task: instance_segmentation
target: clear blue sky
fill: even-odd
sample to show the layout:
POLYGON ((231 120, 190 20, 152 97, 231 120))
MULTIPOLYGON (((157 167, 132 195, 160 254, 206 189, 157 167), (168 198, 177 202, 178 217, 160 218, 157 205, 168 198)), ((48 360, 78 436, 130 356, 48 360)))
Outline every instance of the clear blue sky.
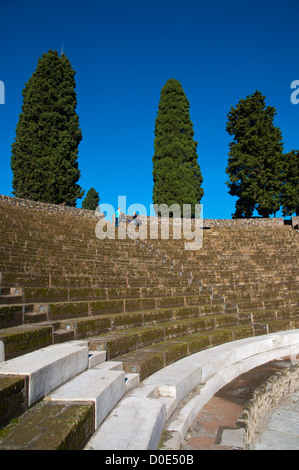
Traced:
MULTIPOLYGON (((180 80, 190 104, 190 114, 198 147, 198 160, 204 180, 203 218, 230 218, 234 210, 235 200, 227 191, 225 170, 228 157, 228 144, 232 140, 225 130, 228 110, 242 99, 258 90, 266 96, 266 104, 276 107, 277 113, 275 123, 282 131, 285 152, 299 148, 299 105, 291 104, 291 82, 299 79, 298 56, 299 52, 298 39, 299 0, 229 0, 225 1, 177 0, 87 0, 83 2, 75 0, 0 0, 0 79, 5 85, 5 104, 0 104, 0 155, 1 159, 0 194, 12 195, 11 149, 22 104, 22 89, 36 68, 39 56, 51 49, 61 52, 62 46, 76 73, 77 110, 83 135, 78 160, 81 176, 79 183, 86 191, 93 186, 99 193, 102 202, 117 207, 117 196, 126 196, 128 205, 140 202, 149 210, 152 199, 152 158, 154 150, 154 130, 161 89, 169 78, 180 80)), ((82 200, 78 200, 77 206, 81 207, 82 200)))

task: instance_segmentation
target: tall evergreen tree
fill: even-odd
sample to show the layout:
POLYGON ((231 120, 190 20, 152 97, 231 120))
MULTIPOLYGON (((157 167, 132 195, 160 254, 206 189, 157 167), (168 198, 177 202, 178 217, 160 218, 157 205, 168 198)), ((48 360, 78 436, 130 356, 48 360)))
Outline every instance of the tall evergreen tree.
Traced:
POLYGON ((290 216, 295 213, 298 217, 299 213, 299 151, 292 150, 292 151, 284 155, 283 166, 283 182, 281 192, 282 212, 284 216, 290 216))
POLYGON ((234 136, 234 140, 230 145, 228 164, 226 171, 230 178, 227 183, 230 195, 237 196, 236 209, 232 217, 251 217, 255 208, 262 217, 268 217, 278 211, 281 205, 280 194, 282 179, 283 144, 280 129, 274 126, 273 122, 276 111, 274 107, 265 107, 265 97, 257 90, 253 95, 239 101, 236 107, 230 110, 226 129, 229 134, 234 136))
POLYGON ((170 206, 175 203, 180 205, 181 209, 181 214, 183 214, 183 204, 192 204, 192 215, 194 215, 194 205, 199 203, 203 195, 203 190, 201 187, 203 180, 197 158, 197 143, 193 138, 194 136, 193 125, 190 119, 189 106, 190 106, 180 82, 174 79, 169 79, 162 89, 155 126, 154 152, 153 161, 153 203, 159 205, 164 204, 170 206))
POLYGON ((38 60, 37 68, 23 89, 23 106, 16 129, 16 137, 12 147, 11 165, 13 172, 13 194, 18 197, 44 202, 57 204, 64 203, 70 206, 75 206, 77 199, 83 197, 84 192, 77 183, 80 177, 77 160, 78 146, 82 138, 78 116, 75 111, 77 104, 75 89, 75 73, 67 57, 63 54, 59 57, 57 51, 50 50, 38 60))
POLYGON ((96 210, 99 204, 100 199, 99 194, 94 188, 90 188, 82 202, 82 207, 83 209, 92 210, 96 210))

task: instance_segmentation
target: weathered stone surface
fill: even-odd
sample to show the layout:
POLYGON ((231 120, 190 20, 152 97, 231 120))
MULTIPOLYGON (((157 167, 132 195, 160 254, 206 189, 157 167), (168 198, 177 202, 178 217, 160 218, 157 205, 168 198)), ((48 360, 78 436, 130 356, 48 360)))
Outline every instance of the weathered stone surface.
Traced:
POLYGON ((18 306, 0 306, 0 328, 4 329, 5 328, 22 324, 22 306, 20 305, 18 306))
POLYGON ((93 219, 98 220, 95 214, 95 211, 91 211, 82 209, 74 208, 62 205, 50 204, 39 202, 13 197, 2 195, 0 195, 0 199, 2 203, 12 204, 18 207, 22 207, 44 212, 60 214, 68 214, 73 216, 86 217, 93 219))
MULTIPOLYGON (((254 442, 255 437, 263 428, 263 424, 267 414, 287 396, 299 390, 299 363, 295 363, 287 367, 283 368, 281 371, 277 372, 268 379, 260 386, 254 390, 254 394, 247 404, 240 419, 246 430, 245 439, 246 445, 249 446, 254 442)), ((282 431, 286 431, 288 426, 284 422, 282 431)), ((272 430, 280 431, 276 425, 272 430)), ((286 418, 289 420, 292 414, 286 418)), ((299 437, 299 427, 298 429, 298 433, 297 437, 299 437)))
POLYGON ((88 368, 88 348, 87 343, 74 341, 76 342, 54 345, 27 354, 2 363, 0 365, 0 375, 23 375, 28 377, 28 402, 29 406, 39 400, 56 387, 80 373, 88 368))
MULTIPOLYGON (((139 371, 142 378, 148 377, 166 365, 202 351, 209 355, 209 348, 247 337, 261 337, 270 332, 296 329, 299 325, 298 273, 297 258, 299 237, 290 226, 283 226, 283 219, 204 220, 204 243, 200 250, 184 250, 184 240, 139 240, 121 239, 116 229, 116 240, 98 240, 95 235, 95 225, 98 219, 92 211, 82 212, 78 209, 37 203, 0 196, 2 248, 0 263, 0 316, 3 320, 0 341, 5 347, 5 360, 43 347, 48 344, 56 344, 73 339, 83 339, 98 352, 107 351, 107 358, 123 359, 125 372, 139 371), (21 288, 18 296, 10 290, 12 286, 21 288), (17 327, 12 326, 15 321, 30 324, 17 327), (45 311, 41 314, 39 308, 45 306, 45 311)), ((239 358, 254 350, 251 343, 245 343, 243 351, 227 352, 219 360, 239 358)), ((167 416, 173 411, 173 402, 164 396, 167 416)), ((149 223, 160 224, 162 220, 144 218, 144 224, 148 223, 148 236, 150 232, 149 223)), ((214 364, 208 361, 202 369, 206 376, 214 364)), ((217 384, 221 384, 225 377, 219 375, 217 384)), ((173 225, 182 221, 172 220, 173 225)))
POLYGON ((83 449, 85 445, 91 437, 94 431, 94 412, 92 403, 69 403, 41 402, 29 410, 14 422, 1 431, 0 429, 0 450, 78 450, 83 449))
POLYGON ((4 343, 2 339, 0 339, 0 363, 4 361, 5 357, 5 352, 4 343))
POLYGON ((111 370, 104 370, 93 368, 80 374, 48 395, 47 399, 53 401, 65 401, 69 402, 76 401, 93 402, 95 405, 95 429, 97 429, 111 410, 122 397, 125 392, 125 374, 123 371, 111 370))
POLYGON ((117 360, 121 361, 123 364, 124 371, 129 373, 131 372, 140 374, 140 379, 143 380, 158 370, 164 367, 165 365, 163 352, 158 351, 140 350, 135 352, 129 353, 118 357, 117 360))
POLYGON ((107 419, 101 428, 95 434, 87 444, 84 450, 112 450, 116 451, 121 450, 153 450, 157 449, 162 431, 165 423, 165 405, 161 402, 145 398, 137 397, 126 397, 115 409, 115 410, 107 419), (119 432, 111 434, 111 429, 117 429, 119 432))
POLYGON ((28 404, 28 381, 26 377, 10 376, 0 376, 0 428, 8 424, 10 420, 19 416, 26 411, 28 404))
POLYGON ((41 326, 24 325, 0 330, 0 336, 5 348, 5 360, 8 360, 52 344, 52 337, 53 327, 49 325, 47 326, 41 326))

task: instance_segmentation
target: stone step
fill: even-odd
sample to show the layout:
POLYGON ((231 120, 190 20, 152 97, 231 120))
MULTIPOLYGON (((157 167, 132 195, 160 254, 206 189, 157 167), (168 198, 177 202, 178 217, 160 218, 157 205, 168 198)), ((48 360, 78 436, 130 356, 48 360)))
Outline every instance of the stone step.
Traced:
POLYGON ((94 415, 93 404, 88 402, 81 402, 77 403, 69 402, 47 402, 43 401, 29 409, 19 418, 14 422, 0 431, 0 450, 78 450, 82 450, 94 433, 94 415))
MULTIPOLYGON (((28 214, 32 214, 32 209, 23 208, 19 211, 11 210, 4 212, 1 206, 1 213, 4 217, 11 218, 12 222, 9 228, 8 232, 12 232, 16 228, 23 228, 23 232, 32 233, 33 239, 37 232, 40 238, 46 239, 46 235, 39 231, 40 225, 43 221, 47 221, 49 234, 69 235, 69 227, 65 220, 60 220, 66 215, 59 214, 55 217, 48 217, 45 213, 43 217, 39 217, 40 213, 34 211, 34 220, 27 220, 28 214), (57 230, 57 221, 61 222, 57 230)), ((247 226, 242 227, 239 223, 236 227, 224 227, 223 222, 219 221, 221 227, 214 226, 204 230, 204 235, 211 238, 215 234, 219 234, 231 241, 232 236, 237 232, 244 232, 249 236, 253 237, 257 234, 262 233, 270 238, 275 238, 275 234, 284 232, 289 235, 293 232, 291 227, 280 225, 264 227, 260 225, 255 227, 247 226)), ((74 231, 76 235, 76 239, 88 238, 90 231, 94 231, 94 224, 98 220, 95 218, 92 220, 83 219, 85 223, 83 228, 80 224, 82 217, 65 216, 68 223, 71 221, 73 222, 74 231)), ((152 228, 148 222, 147 229, 152 228)), ((172 227, 170 222, 170 232, 172 232, 172 227)), ((115 231, 117 236, 118 230, 115 231)), ((150 229, 147 234, 150 234, 150 229)))
POLYGON ((119 405, 115 407, 114 412, 110 414, 98 431, 94 434, 85 447, 85 450, 110 450, 117 451, 127 449, 131 451, 138 450, 156 450, 158 446, 165 422, 165 404, 160 401, 156 401, 146 398, 133 396, 135 397, 125 397, 119 405), (118 431, 111 440, 111 429, 117 429, 118 431), (150 408, 148 406, 150 401, 150 408))
POLYGON ((225 314, 223 315, 216 315, 204 316, 196 318, 188 318, 165 322, 157 323, 159 324, 132 328, 127 328, 109 333, 89 337, 89 346, 91 350, 106 350, 108 361, 131 351, 138 351, 145 347, 168 340, 177 338, 191 334, 224 327, 235 326, 237 323, 237 316, 225 314))
POLYGON ((5 360, 8 360, 48 346, 52 344, 53 336, 53 326, 49 324, 37 324, 35 325, 23 325, 6 328, 0 330, 0 339, 4 345, 5 360))
POLYGON ((0 329, 7 328, 23 324, 23 308, 21 304, 17 305, 0 305, 0 329))
MULTIPOLYGON (((170 296, 174 295, 178 289, 177 287, 165 286, 156 286, 154 290, 148 287, 125 287, 79 288, 56 288, 54 287, 46 289, 40 288, 24 288, 24 303, 40 302, 63 301, 97 300, 111 300, 129 298, 140 298, 160 296, 170 296)), ((183 292, 187 294, 192 292, 199 294, 199 286, 195 287, 180 287, 179 295, 183 292)))
MULTIPOLYGON (((177 361, 182 358, 194 353, 208 348, 244 337, 254 336, 255 333, 252 325, 243 325, 229 328, 213 330, 209 330, 199 333, 193 333, 183 336, 171 339, 134 351, 122 355, 116 356, 115 360, 123 362, 124 371, 129 372, 139 373, 142 381, 164 367, 177 361)), ((265 328, 263 334, 268 333, 265 328)))
MULTIPOLYGON (((190 294, 183 297, 161 298, 152 305, 140 301, 143 299, 127 300, 127 306, 128 312, 107 313, 99 315, 95 310, 92 316, 73 317, 74 310, 71 315, 65 315, 65 321, 60 320, 51 322, 37 323, 35 329, 26 325, 25 330, 20 327, 1 329, 0 335, 3 339, 5 347, 5 354, 10 358, 28 352, 28 344, 32 351, 52 342, 56 344, 73 339, 83 339, 114 331, 147 325, 156 323, 158 327, 161 322, 175 322, 182 327, 181 319, 187 318, 189 322, 196 322, 204 328, 205 315, 211 315, 208 320, 214 323, 217 319, 217 315, 221 314, 224 320, 232 317, 228 316, 232 314, 236 324, 241 324, 251 322, 255 323, 261 320, 292 318, 298 317, 298 298, 287 298, 259 300, 251 301, 247 299, 230 301, 220 294, 198 296, 190 294), (141 310, 136 310, 137 306, 141 310)), ((27 322, 30 315, 37 320, 43 319, 43 314, 38 311, 30 311, 26 313, 27 322)), ((8 306, 11 314, 13 308, 17 308, 17 314, 20 318, 20 307, 8 306)), ((118 301, 117 305, 124 304, 126 300, 118 301)), ((78 303, 73 304, 77 309, 78 303)), ((58 302, 57 307, 62 305, 58 302)))
MULTIPOLYGON (((53 287, 62 288, 81 288, 122 287, 140 287, 161 285, 161 280, 158 278, 132 278, 128 279, 127 277, 119 278, 101 278, 94 276, 72 276, 68 277, 62 276, 54 276, 47 274, 17 274, 9 272, 2 273, 2 277, 1 286, 4 287, 13 285, 15 286, 49 288, 53 287)), ((188 285, 188 281, 179 280, 175 275, 170 275, 167 280, 168 285, 174 285, 179 284, 184 285, 188 285)))
POLYGON ((1 405, 0 410, 0 429, 8 424, 12 420, 21 415, 25 412, 28 407, 28 380, 26 376, 8 375, 2 375, 0 378, 0 401, 1 405))
POLYGON ((28 383, 28 406, 30 406, 45 396, 52 390, 68 380, 69 380, 88 368, 88 355, 89 351, 87 342, 77 341, 62 344, 49 346, 13 359, 0 363, 0 378, 7 375, 22 376, 27 377, 28 383))
POLYGON ((54 330, 53 335, 53 343, 56 344, 63 343, 68 341, 75 340, 75 331, 73 327, 71 327, 64 329, 60 329, 54 330))
POLYGON ((191 271, 165 271, 162 277, 157 270, 152 271, 152 275, 142 276, 116 275, 112 277, 98 276, 92 274, 79 276, 75 274, 70 276, 60 275, 53 275, 48 272, 43 274, 31 273, 24 273, 2 272, 2 288, 11 285, 27 287, 41 287, 46 288, 55 287, 68 288, 83 287, 87 288, 94 287, 104 287, 115 286, 132 287, 141 286, 161 285, 162 281, 168 284, 183 284, 190 279, 194 282, 202 281, 208 283, 230 282, 235 281, 237 277, 242 281, 251 282, 258 279, 268 279, 268 282, 273 279, 278 279, 292 280, 294 276, 299 277, 297 268, 278 269, 258 272, 257 270, 248 269, 244 272, 236 270, 232 272, 227 270, 223 272, 216 270, 215 267, 208 272, 199 274, 191 271))
POLYGON ((298 330, 293 341, 286 337, 288 332, 276 335, 266 335, 261 338, 251 338, 217 346, 185 358, 153 374, 121 401, 86 445, 85 450, 121 450, 125 451, 159 449, 163 451, 179 449, 188 429, 202 408, 217 391, 239 375, 263 364, 274 358, 282 357, 292 350, 298 350, 298 330), (147 425, 145 429, 141 426, 136 426, 135 416, 141 424, 146 421, 147 425), (170 439, 177 441, 177 446, 170 445, 170 439), (118 432, 116 436, 113 432, 116 428, 118 432))
POLYGON ((23 296, 9 295, 1 295, 0 298, 0 306, 3 305, 15 304, 22 303, 23 299, 23 296))
POLYGON ((181 319, 188 319, 189 322, 193 318, 199 321, 205 315, 214 315, 224 313, 223 307, 217 305, 213 306, 208 305, 200 307, 195 306, 168 308, 163 308, 156 310, 148 310, 119 314, 103 315, 99 316, 73 319, 75 320, 65 320, 65 322, 58 322, 60 329, 70 328, 74 328, 76 331, 77 338, 85 338, 117 332, 121 335, 124 330, 132 328, 154 327, 159 328, 163 322, 171 323, 172 321, 177 322, 181 319), (197 319, 200 313, 201 317, 197 319))
MULTIPOLYGON (((200 259, 205 260, 219 259, 220 255, 223 259, 229 259, 235 255, 237 259, 243 257, 251 257, 256 258, 258 254, 263 255, 267 258, 276 254, 283 257, 298 248, 298 240, 284 240, 279 236, 276 241, 268 240, 263 241, 257 237, 256 241, 252 241, 248 237, 244 236, 247 245, 242 244, 238 239, 234 239, 230 244, 226 241, 219 243, 212 244, 205 240, 200 250, 190 252, 184 256, 185 250, 184 242, 176 241, 172 242, 168 240, 155 242, 152 248, 143 245, 137 246, 130 240, 126 242, 121 240, 114 241, 114 245, 110 245, 105 241, 98 241, 92 246, 88 246, 88 242, 84 241, 79 245, 74 245, 73 240, 62 239, 56 246, 51 244, 51 259, 55 264, 59 259, 59 253, 63 252, 65 255, 65 260, 71 263, 76 261, 89 262, 93 265, 102 265, 106 259, 106 268, 113 266, 113 262, 119 259, 121 263, 127 264, 135 257, 140 259, 151 260, 153 264, 156 258, 164 257, 181 259, 193 261, 200 259), (105 248, 105 256, 102 255, 105 248)), ((23 243, 6 243, 0 247, 0 251, 2 255, 2 259, 9 260, 7 259, 15 260, 18 255, 22 258, 25 254, 30 261, 35 262, 46 258, 46 254, 49 249, 49 241, 42 243, 29 242, 27 238, 23 243)), ((242 236, 241 232, 238 236, 242 236)))
POLYGON ((279 308, 269 306, 262 310, 251 310, 244 312, 238 313, 238 319, 240 324, 244 323, 248 323, 249 320, 254 324, 261 321, 276 320, 282 320, 285 318, 290 319, 294 319, 299 318, 299 305, 292 305, 286 307, 282 306, 279 308))
POLYGON ((227 270, 236 270, 240 267, 246 265, 249 270, 261 271, 277 268, 282 272, 285 271, 291 267, 297 273, 299 267, 293 264, 294 259, 289 251, 288 257, 282 257, 275 253, 275 257, 267 258, 266 254, 260 254, 254 259, 247 257, 232 256, 230 260, 222 256, 206 259, 199 259, 195 262, 189 262, 185 258, 180 260, 176 255, 171 259, 157 259, 154 263, 152 258, 146 259, 137 257, 129 263, 123 264, 118 259, 108 271, 107 266, 105 262, 105 267, 101 265, 95 265, 91 262, 87 261, 79 261, 71 265, 68 261, 57 260, 55 264, 46 258, 38 263, 36 261, 29 264, 27 256, 22 263, 19 256, 14 263, 10 260, 0 263, 0 271, 6 272, 9 265, 9 271, 15 274, 28 274, 32 273, 44 274, 46 273, 58 276, 75 276, 79 269, 81 274, 111 277, 126 275, 129 269, 130 276, 137 276, 146 277, 153 270, 162 275, 168 276, 170 267, 178 271, 180 268, 200 274, 209 273, 216 264, 220 273, 227 270))
POLYGON ((115 360, 123 362, 123 367, 126 372, 130 372, 139 373, 142 381, 164 367, 192 354, 205 349, 229 342, 248 337, 264 335, 275 332, 299 329, 299 320, 286 319, 282 320, 269 321, 261 323, 226 327, 213 330, 202 331, 201 333, 192 333, 185 336, 174 338, 134 351, 122 355, 116 356, 115 360))
POLYGON ((296 291, 292 297, 290 291, 287 295, 281 295, 277 298, 274 293, 270 294, 265 298, 261 295, 256 299, 245 297, 231 300, 227 297, 220 294, 214 294, 210 295, 206 294, 195 295, 191 293, 183 296, 161 297, 143 298, 101 301, 97 301, 54 303, 48 305, 46 310, 48 311, 47 320, 60 321, 64 319, 73 319, 81 317, 90 317, 91 321, 94 317, 102 316, 103 324, 105 324, 108 314, 113 322, 109 328, 113 329, 114 326, 123 326, 127 318, 129 324, 133 322, 138 323, 142 322, 145 323, 150 319, 146 317, 145 312, 156 310, 158 315, 160 310, 172 307, 176 309, 173 313, 173 318, 181 312, 183 316, 185 306, 189 316, 188 307, 199 307, 191 314, 216 313, 238 313, 241 315, 260 310, 276 309, 275 311, 281 309, 298 307, 299 303, 298 293, 296 291), (114 314, 125 314, 118 317, 114 314), (142 316, 138 312, 144 312, 142 316))
MULTIPOLYGON (((14 417, 18 417, 18 419, 6 426, 0 433, 0 450, 56 450, 60 449, 69 450, 81 449, 117 402, 121 399, 124 394, 136 387, 139 383, 139 374, 124 374, 122 367, 122 363, 110 362, 105 361, 105 352, 90 351, 89 356, 88 369, 79 373, 49 394, 41 401, 27 409, 28 403, 20 409, 16 410, 16 403, 19 407, 23 404, 17 403, 16 396, 19 388, 27 398, 28 379, 24 383, 24 379, 17 376, 0 376, 0 382, 3 386, 0 390, 0 395, 4 389, 7 403, 10 396, 15 409, 14 417)), ((0 422, 2 427, 6 425, 9 420, 1 415, 0 422)), ((58 375, 62 366, 56 364, 58 375)), ((62 347, 55 347, 56 351, 62 352, 62 347)), ((56 372, 53 367, 52 375, 56 372)), ((72 368, 72 363, 67 364, 72 368)), ((15 369, 11 365, 10 370, 15 369)))
MULTIPOLYGON (((129 263, 135 256, 139 258, 150 259, 154 262, 156 255, 160 256, 171 257, 190 261, 199 259, 206 260, 218 259, 220 255, 224 259, 236 256, 237 259, 244 256, 255 257, 259 254, 263 254, 266 258, 270 255, 286 256, 292 251, 298 247, 298 240, 283 239, 280 235, 276 241, 268 240, 263 241, 260 237, 257 237, 255 242, 250 240, 246 235, 242 238, 248 240, 246 245, 239 240, 240 234, 238 232, 237 237, 229 243, 226 241, 220 243, 218 239, 214 245, 205 240, 201 249, 186 254, 184 248, 184 244, 177 240, 173 242, 170 240, 151 241, 138 246, 131 240, 127 242, 119 240, 110 245, 107 240, 103 241, 95 241, 95 245, 91 246, 85 241, 75 247, 74 240, 65 238, 56 245, 52 243, 51 248, 51 260, 56 263, 59 259, 59 253, 64 252, 66 256, 66 261, 71 263, 79 260, 101 265, 106 260, 106 268, 111 265, 117 258, 120 262, 129 263), (100 257, 94 257, 100 247, 105 247, 105 255, 100 257), (73 256, 68 260, 69 255, 73 252, 73 256), (119 256, 120 252, 123 256, 119 256)), ((11 243, 6 239, 6 243, 1 245, 0 250, 3 259, 17 260, 17 255, 22 259, 26 255, 28 259, 34 262, 45 259, 49 248, 49 241, 42 243, 31 241, 25 234, 23 243, 11 243)))
MULTIPOLYGON (((112 300, 121 298, 148 297, 186 294, 199 294, 204 292, 200 285, 191 285, 187 286, 155 286, 154 290, 148 287, 131 287, 73 288, 40 288, 28 287, 24 288, 24 303, 40 302, 61 301, 92 300, 112 300)), ((298 291, 298 282, 293 279, 291 282, 284 282, 280 281, 279 286, 272 283, 263 282, 262 284, 255 282, 252 284, 247 284, 241 287, 237 285, 230 289, 228 285, 223 286, 222 291, 220 285, 217 289, 217 292, 225 294, 226 299, 233 300, 248 291, 251 296, 261 296, 263 292, 266 298, 274 294, 279 295, 281 291, 288 289, 292 296, 292 291, 298 291)), ((208 291, 208 286, 205 290, 208 291)))
POLYGON ((47 400, 56 401, 76 402, 80 401, 87 402, 93 402, 95 407, 95 429, 97 429, 111 410, 122 397, 125 393, 125 372, 116 370, 104 370, 96 368, 92 368, 87 370, 54 391, 46 397, 47 400))
POLYGON ((34 311, 32 312, 25 312, 24 315, 24 324, 29 324, 45 322, 48 320, 47 313, 34 312, 34 311))

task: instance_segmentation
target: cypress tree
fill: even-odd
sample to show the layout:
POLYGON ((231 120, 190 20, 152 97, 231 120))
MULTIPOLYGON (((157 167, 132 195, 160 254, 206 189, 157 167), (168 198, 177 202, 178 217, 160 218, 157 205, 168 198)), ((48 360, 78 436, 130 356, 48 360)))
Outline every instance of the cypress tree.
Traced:
POLYGON ((94 188, 90 188, 82 202, 82 207, 83 209, 92 210, 96 210, 99 204, 100 198, 98 193, 94 188))
POLYGON ((23 102, 22 109, 16 129, 16 137, 12 147, 11 165, 13 172, 13 194, 18 197, 44 202, 58 204, 64 203, 69 206, 75 206, 77 199, 82 197, 84 192, 77 183, 80 177, 77 160, 78 146, 82 138, 78 116, 75 111, 77 104, 75 89, 75 72, 64 53, 59 57, 57 51, 50 50, 38 60, 37 68, 25 85, 23 92, 23 102))
POLYGON ((165 204, 170 207, 173 204, 179 204, 181 208, 181 214, 183 214, 183 204, 192 204, 191 214, 194 215, 194 205, 199 203, 203 195, 203 190, 201 187, 203 180, 197 158, 197 143, 194 139, 193 125, 190 119, 189 106, 190 106, 180 82, 174 79, 169 79, 162 89, 155 125, 154 154, 153 159, 153 203, 158 205, 165 204))
POLYGON ((292 150, 292 151, 284 155, 283 166, 283 181, 281 193, 282 210, 283 216, 290 216, 295 213, 298 217, 299 213, 299 151, 292 150))
POLYGON ((236 107, 230 110, 226 129, 229 134, 234 136, 234 140, 230 145, 228 164, 226 171, 230 178, 227 183, 230 194, 239 198, 236 203, 236 210, 232 217, 251 217, 255 209, 265 218, 279 210, 281 204, 280 195, 282 180, 283 144, 280 129, 274 126, 273 122, 276 111, 274 107, 265 107, 265 97, 257 90, 253 95, 239 101, 236 107))

